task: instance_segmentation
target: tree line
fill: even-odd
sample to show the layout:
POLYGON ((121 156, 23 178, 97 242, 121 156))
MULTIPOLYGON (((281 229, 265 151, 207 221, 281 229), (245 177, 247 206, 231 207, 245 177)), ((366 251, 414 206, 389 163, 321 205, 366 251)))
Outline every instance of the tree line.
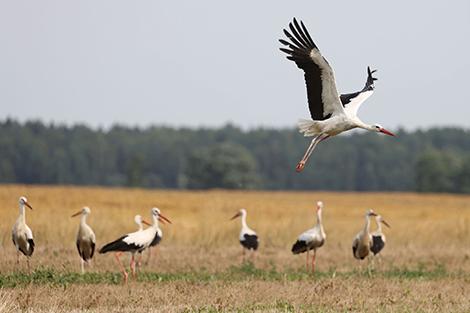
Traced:
POLYGON ((183 188, 196 189, 219 188, 314 190, 389 191, 449 192, 470 193, 470 130, 459 128, 435 128, 410 132, 400 129, 395 138, 362 132, 339 136, 321 143, 302 173, 295 173, 295 167, 310 142, 295 129, 275 129, 261 128, 244 131, 232 125, 216 128, 175 128, 159 126, 144 128, 135 128, 116 125, 107 130, 90 128, 83 125, 65 126, 32 121, 21 123, 11 119, 0 121, 0 183, 97 185, 114 186, 135 186, 153 188, 183 188))

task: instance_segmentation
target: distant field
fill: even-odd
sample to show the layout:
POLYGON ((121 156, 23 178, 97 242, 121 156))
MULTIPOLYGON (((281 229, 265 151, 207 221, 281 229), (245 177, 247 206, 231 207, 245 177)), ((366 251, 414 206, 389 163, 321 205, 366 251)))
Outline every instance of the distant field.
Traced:
POLYGON ((188 311, 290 312, 313 311, 326 312, 345 311, 396 312, 466 312, 470 310, 470 196, 399 193, 263 192, 214 190, 197 192, 107 188, 50 187, 3 185, 0 190, 0 312, 13 312, 30 308, 32 312, 67 312, 73 310, 93 312, 122 312, 149 311, 174 312, 188 311), (79 275, 79 261, 75 246, 75 235, 79 220, 69 216, 85 205, 93 209, 88 221, 95 231, 99 246, 127 232, 134 231, 133 215, 140 214, 148 218, 150 208, 157 205, 174 223, 163 226, 164 238, 155 258, 142 268, 138 281, 123 287, 112 255, 96 255, 90 273, 79 275), (350 247, 353 237, 363 227, 365 210, 370 208, 382 214, 391 225, 392 229, 385 229, 388 241, 381 261, 374 264, 372 271, 367 271, 366 264, 353 259, 350 247), (290 249, 298 234, 315 224, 315 203, 318 199, 325 202, 324 219, 327 241, 318 254, 316 275, 304 273, 304 256, 292 256, 290 249), (16 267, 16 254, 11 241, 11 228, 18 214, 18 197, 26 194, 35 211, 27 211, 27 223, 32 228, 37 246, 32 261, 33 273, 27 274, 25 262, 16 267), (241 207, 248 209, 248 223, 260 235, 261 245, 254 265, 241 265, 241 249, 238 243, 239 221, 228 220, 241 207))

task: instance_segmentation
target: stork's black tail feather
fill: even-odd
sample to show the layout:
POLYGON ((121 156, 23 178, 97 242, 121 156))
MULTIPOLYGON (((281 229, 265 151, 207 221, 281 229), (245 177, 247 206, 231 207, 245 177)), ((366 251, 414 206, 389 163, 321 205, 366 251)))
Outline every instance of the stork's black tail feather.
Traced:
POLYGON ((113 251, 129 251, 129 245, 122 240, 128 236, 123 236, 118 239, 103 246, 99 251, 100 255, 101 254, 113 251))
POLYGON ((291 250, 293 254, 297 254, 305 252, 307 249, 307 245, 305 241, 303 241, 297 240, 292 247, 292 250, 291 250))

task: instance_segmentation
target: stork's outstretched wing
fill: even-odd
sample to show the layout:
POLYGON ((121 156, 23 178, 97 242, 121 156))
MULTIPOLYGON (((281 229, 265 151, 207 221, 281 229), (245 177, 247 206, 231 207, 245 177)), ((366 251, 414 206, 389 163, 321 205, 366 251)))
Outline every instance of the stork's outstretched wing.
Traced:
POLYGON ((340 98, 343 105, 347 114, 351 116, 356 116, 358 110, 361 105, 367 98, 371 96, 374 90, 374 81, 378 80, 371 75, 377 71, 375 70, 371 71, 369 66, 367 69, 368 75, 365 86, 362 90, 354 93, 344 94, 341 95, 340 98))
POLYGON ((290 32, 284 29, 284 34, 289 38, 290 42, 280 39, 280 43, 288 47, 279 49, 287 54, 287 59, 294 61, 300 69, 304 70, 307 90, 309 109, 313 120, 324 120, 336 114, 345 113, 339 97, 333 71, 329 64, 321 54, 318 48, 313 41, 302 21, 299 24, 294 17, 293 22, 289 23, 290 32))

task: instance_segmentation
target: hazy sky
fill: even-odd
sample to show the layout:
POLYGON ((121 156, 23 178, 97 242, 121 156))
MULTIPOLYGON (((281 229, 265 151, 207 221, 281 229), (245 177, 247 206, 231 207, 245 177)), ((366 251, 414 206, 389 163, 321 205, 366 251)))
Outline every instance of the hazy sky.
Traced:
POLYGON ((0 118, 13 117, 23 121, 32 118, 67 123, 84 122, 92 126, 109 126, 116 122, 132 125, 160 124, 182 126, 218 126, 231 122, 244 127, 267 126, 279 127, 294 126, 299 118, 308 117, 303 73, 278 50, 282 30, 294 16, 304 21, 317 44, 334 69, 340 93, 360 90, 365 82, 367 64, 379 70, 375 94, 361 107, 360 116, 366 122, 377 122, 390 129, 400 126, 412 129, 437 125, 460 125, 470 128, 470 0, 442 1, 306 1, 222 1, 218 0, 158 1, 63 1, 22 1, 0 0, 0 118))

